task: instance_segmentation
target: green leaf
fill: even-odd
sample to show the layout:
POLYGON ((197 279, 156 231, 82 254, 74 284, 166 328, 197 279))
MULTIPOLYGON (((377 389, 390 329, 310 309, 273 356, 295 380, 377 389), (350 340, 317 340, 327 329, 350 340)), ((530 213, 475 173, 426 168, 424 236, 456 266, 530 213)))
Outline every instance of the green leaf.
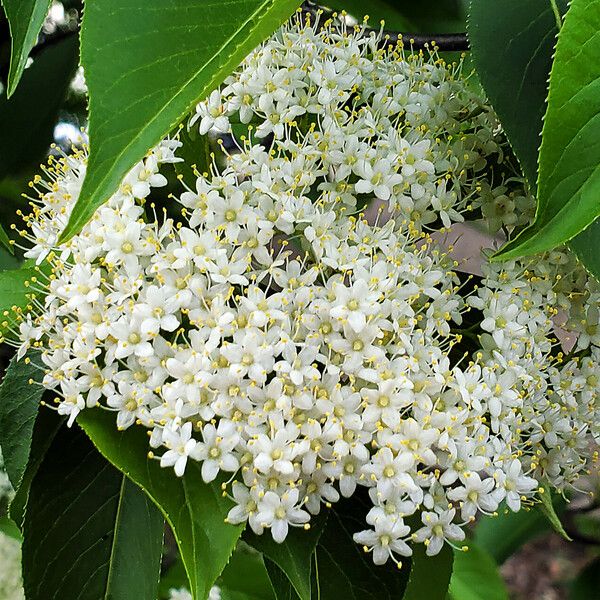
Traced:
POLYGON ((27 309, 30 304, 31 291, 29 287, 29 283, 32 277, 36 277, 38 273, 33 267, 21 267, 23 268, 0 271, 0 311, 2 315, 2 320, 0 323, 0 335, 5 334, 17 324, 19 314, 27 309))
POLYGON ((11 538, 21 542, 22 540, 22 536, 18 526, 10 517, 4 516, 0 518, 0 533, 1 533, 11 538))
POLYGON ((36 56, 31 66, 25 71, 21 83, 9 101, 4 93, 0 98, 0 180, 7 175, 13 176, 17 173, 38 166, 39 161, 44 160, 49 146, 53 139, 54 128, 69 85, 78 62, 78 43, 77 36, 73 35, 49 46, 36 56))
POLYGON ((600 586, 600 558, 596 558, 581 572, 571 585, 569 596, 569 600, 590 600, 597 597, 600 586))
POLYGON ((9 97, 13 94, 24 71, 29 54, 35 43, 50 6, 52 0, 1 0, 9 24, 11 36, 11 58, 7 89, 9 97))
MULTIPOLYGON (((499 118, 532 189, 537 179, 538 152, 547 92, 547 83, 552 63, 552 52, 558 28, 550 0, 493 0, 471 0, 468 29, 473 59, 482 85, 499 118)), ((566 10, 567 0, 557 0, 561 11, 566 10)))
POLYGON ((58 412, 47 409, 40 409, 37 414, 34 426, 29 457, 21 482, 9 506, 9 515, 19 528, 22 529, 24 520, 26 506, 32 481, 48 449, 60 427, 64 425, 64 419, 56 413, 58 412))
POLYGON ((525 508, 516 513, 505 508, 504 511, 499 510, 498 517, 483 517, 479 520, 475 529, 474 540, 478 547, 490 554, 498 564, 501 564, 513 554, 525 543, 544 533, 549 531, 549 523, 540 511, 525 508))
POLYGON ((600 219, 598 219, 569 242, 569 246, 576 254, 587 270, 600 281, 600 253, 597 251, 600 243, 600 219))
MULTIPOLYGON (((188 585, 188 578, 183 563, 177 558, 174 562, 161 577, 159 585, 158 596, 160 600, 167 600, 171 598, 170 590, 175 589, 186 588, 188 585)), ((169 544, 165 543, 165 550, 169 549, 169 544)), ((169 559, 168 554, 167 553, 166 560, 169 559)))
MULTIPOLYGON (((355 495, 352 499, 339 502, 330 510, 325 525, 313 551, 309 552, 311 545, 302 548, 299 536, 293 539, 292 555, 297 554, 292 565, 272 551, 266 554, 266 567, 278 600, 312 599, 317 600, 338 600, 342 598, 349 600, 398 600, 403 597, 410 570, 411 559, 404 560, 401 569, 390 560, 384 567, 375 565, 370 554, 366 553, 353 539, 353 534, 365 528, 364 516, 365 510, 360 497, 355 495), (304 583, 301 588, 297 582, 299 572, 304 583), (310 575, 310 585, 305 582, 310 575)), ((291 551, 280 547, 279 553, 286 555, 291 551)), ((285 547, 289 543, 287 538, 281 546, 285 547)), ((306 532, 299 531, 296 537, 306 532)))
POLYGON ((86 177, 78 200, 63 235, 63 241, 78 232, 98 208, 115 192, 126 173, 153 146, 178 123, 197 101, 205 97, 224 80, 251 50, 278 27, 300 5, 300 0, 229 0, 225 6, 220 0, 132 0, 117 3, 113 0, 95 0, 86 5, 81 36, 81 54, 90 96, 89 109, 90 152, 86 177))
POLYGON ((548 483, 543 492, 541 491, 538 496, 541 501, 538 506, 543 515, 547 518, 553 529, 567 541, 573 541, 566 532, 560 520, 554 507, 550 490, 550 486, 548 483))
POLYGON ((197 128, 193 128, 189 131, 183 126, 179 132, 179 138, 183 145, 179 150, 177 154, 183 161, 174 163, 175 169, 177 173, 187 185, 194 189, 195 183, 197 176, 194 171, 201 173, 210 173, 211 157, 212 150, 209 135, 200 135, 197 128))
MULTIPOLYGON (((277 565, 286 575, 301 600, 311 600, 311 566, 313 554, 324 529, 328 514, 324 512, 317 517, 312 517, 310 530, 305 530, 301 528, 291 528, 284 542, 280 544, 274 541, 269 532, 259 536, 248 531, 244 538, 247 543, 260 552, 277 565)), ((278 600, 281 595, 277 594, 278 600)))
POLYGON ((355 508, 356 495, 348 501, 339 503, 330 515, 316 550, 315 572, 319 592, 312 597, 323 600, 337 600, 342 597, 351 600, 394 600, 402 598, 409 575, 411 559, 404 559, 401 570, 391 561, 382 566, 375 565, 370 554, 365 553, 362 548, 353 539, 353 534, 365 528, 364 515, 358 515, 355 508))
POLYGON ((35 420, 43 392, 41 381, 43 376, 39 352, 30 352, 25 358, 19 361, 14 356, 10 363, 0 387, 0 441, 5 468, 14 489, 19 487, 28 462, 35 420))
POLYGON ((424 544, 413 544, 413 554, 411 564, 411 571, 403 600, 445 600, 450 583, 453 567, 453 553, 450 547, 445 543, 439 554, 429 558, 425 552, 424 544))
POLYGON ((449 593, 450 600, 508 600, 508 594, 505 583, 500 575, 496 562, 487 552, 473 543, 468 543, 468 551, 454 551, 454 557, 453 570, 450 582, 449 593))
MULTIPOLYGON (((220 588, 221 600, 276 600, 273 591, 265 566, 262 555, 241 541, 237 546, 221 576, 217 580, 216 585, 220 588)), ((161 578, 159 589, 159 599, 164 600, 170 598, 169 589, 187 588, 188 582, 184 566, 180 559, 176 561, 161 578)))
POLYGON ((14 249, 10 239, 3 227, 0 224, 0 243, 5 249, 9 251, 11 255, 14 255, 14 249))
POLYGON ((77 429, 62 428, 53 441, 32 483, 24 523, 23 562, 24 584, 28 600, 60 600, 70 598, 85 600, 156 600, 164 524, 161 513, 139 488, 105 460, 96 450, 85 434, 77 429))
POLYGON ((568 241, 593 222, 600 213, 600 143, 600 77, 596 66, 600 53, 600 0, 572 0, 560 32, 550 79, 550 86, 539 157, 538 206, 534 223, 503 248, 497 257, 505 259, 541 252, 568 241))
POLYGON ((261 554, 253 550, 244 544, 240 544, 232 556, 230 561, 217 583, 221 591, 221 600, 276 600, 273 591, 261 554))
POLYGON ((174 533, 189 580, 191 592, 195 600, 203 600, 208 596, 209 590, 223 570, 243 529, 242 525, 234 526, 223 522, 233 503, 223 496, 219 483, 204 484, 202 480, 198 464, 191 461, 187 464, 185 475, 178 479, 172 470, 161 468, 157 460, 148 459, 148 437, 142 427, 132 427, 124 431, 118 431, 114 417, 110 412, 99 410, 83 411, 78 417, 78 422, 105 458, 143 489, 160 509, 174 533))

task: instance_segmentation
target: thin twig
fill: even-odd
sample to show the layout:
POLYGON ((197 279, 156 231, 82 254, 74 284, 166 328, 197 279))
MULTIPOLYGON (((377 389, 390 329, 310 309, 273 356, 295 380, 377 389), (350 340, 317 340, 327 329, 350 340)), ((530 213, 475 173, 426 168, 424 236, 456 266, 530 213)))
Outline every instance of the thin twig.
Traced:
POLYGON ((401 38, 405 46, 410 46, 413 50, 430 49, 434 47, 440 51, 469 51, 469 45, 466 33, 444 33, 420 34, 383 30, 384 39, 391 43, 397 43, 401 38))
MULTIPOLYGON (((462 52, 470 50, 467 34, 463 32, 455 33, 420 33, 402 32, 365 27, 366 32, 383 33, 382 45, 396 44, 401 39, 406 47, 410 47, 413 50, 435 49, 439 51, 457 51, 462 52)), ((320 14, 324 15, 328 18, 333 18, 336 13, 309 0, 306 0, 303 5, 303 11, 315 17, 320 14)))

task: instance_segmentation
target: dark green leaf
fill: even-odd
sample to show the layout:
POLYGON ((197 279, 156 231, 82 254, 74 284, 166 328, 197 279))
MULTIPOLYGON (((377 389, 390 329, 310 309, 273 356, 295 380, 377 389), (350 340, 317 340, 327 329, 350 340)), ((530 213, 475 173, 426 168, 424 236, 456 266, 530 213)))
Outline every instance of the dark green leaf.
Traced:
POLYGON ((13 94, 22 75, 30 52, 37 40, 38 35, 49 9, 52 0, 1 0, 9 24, 11 36, 11 57, 7 88, 9 97, 13 94))
POLYGON ((296 592, 289 579, 284 572, 276 563, 265 557, 264 562, 270 580, 277 600, 299 600, 300 598, 296 592))
MULTIPOLYGON (((245 537, 245 541, 272 561, 285 573, 301 600, 311 600, 311 563, 314 552, 327 520, 327 513, 323 513, 317 517, 312 519, 310 529, 307 531, 302 528, 291 528, 284 542, 280 545, 274 541, 269 532, 259 536, 248 531, 245 537)), ((277 594, 278 600, 281 595, 277 594)))
POLYGON ((185 128, 182 128, 179 133, 180 140, 183 144, 177 154, 183 161, 175 163, 175 168, 177 173, 183 180, 186 184, 194 189, 195 182, 197 178, 196 172, 203 173, 209 173, 211 162, 211 146, 209 136, 205 135, 201 136, 196 127, 189 131, 185 128))
POLYGON ((64 600, 68 598, 84 600, 156 600, 164 526, 161 514, 141 490, 101 456, 83 433, 76 429, 62 428, 54 439, 32 483, 25 516, 23 554, 24 584, 28 600, 64 600))
POLYGON ((249 51, 270 34, 299 6, 301 0, 231 0, 224 6, 220 0, 130 0, 116 3, 112 0, 95 0, 86 5, 82 33, 82 62, 85 69, 90 99, 89 131, 90 137, 90 153, 86 177, 79 197, 63 236, 65 240, 79 231, 100 205, 104 203, 117 188, 127 172, 154 145, 178 123, 197 101, 206 96, 234 69, 249 51))
MULTIPOLYGON (((343 598, 350 600, 396 600, 402 598, 410 571, 411 559, 404 560, 401 569, 391 560, 383 566, 376 566, 369 555, 353 539, 353 534, 365 528, 364 515, 366 511, 358 495, 351 499, 339 502, 331 509, 313 552, 309 553, 311 545, 301 547, 301 539, 293 538, 293 551, 280 548, 279 553, 286 556, 284 560, 274 552, 267 553, 266 567, 278 600, 312 599, 317 600, 336 600, 343 598), (295 578, 304 579, 310 574, 310 585, 289 585, 295 578), (288 552, 295 556, 291 565, 287 557, 288 552)), ((281 546, 288 543, 287 539, 281 546)))
POLYGON ((579 258, 588 271, 600 281, 600 253, 598 250, 600 246, 600 220, 597 220, 570 241, 569 245, 579 258))
POLYGON ((554 507, 549 483, 547 484, 543 492, 540 492, 539 497, 541 501, 538 506, 543 515, 546 517, 556 532, 568 541, 572 541, 568 534, 566 533, 554 507))
POLYGON ((206 484, 202 482, 199 464, 189 461, 183 478, 177 478, 172 470, 161 468, 157 461, 148 458, 148 437, 142 427, 133 427, 125 431, 118 431, 113 414, 99 410, 81 412, 77 420, 98 449, 107 459, 146 492, 163 513, 174 534, 185 566, 194 600, 203 600, 207 597, 209 590, 223 570, 244 527, 226 524, 224 520, 233 503, 223 496, 219 483, 206 484))
MULTIPOLYGON (((482 85, 499 118, 532 188, 537 180, 537 162, 547 90, 547 83, 552 61, 552 53, 558 29, 555 16, 549 0, 493 0, 471 0, 468 30, 473 59, 482 85)), ((567 0, 556 0, 562 12, 566 9, 567 0)))
POLYGON ((486 551, 470 542, 468 551, 454 551, 454 557, 453 570, 450 582, 449 593, 450 600, 508 600, 508 593, 504 582, 498 570, 498 566, 492 557, 486 551))
POLYGON ((571 587, 569 595, 569 600, 591 600, 598 597, 598 591, 600 588, 600 558, 596 558, 582 571, 574 581, 571 587))
POLYGON ((495 517, 482 517, 477 524, 475 531, 474 540, 477 545, 491 555, 497 563, 501 564, 513 554, 521 546, 525 543, 544 533, 548 532, 550 528, 547 520, 539 511, 531 509, 523 509, 516 513, 504 508, 504 512, 499 510, 499 515, 495 517))
POLYGON ((230 561, 217 583, 221 591, 221 600, 276 600, 273 591, 261 554, 241 543, 232 556, 230 561))
POLYGON ((17 526, 22 529, 24 520, 26 506, 29 494, 31 483, 51 443, 59 429, 64 423, 63 419, 54 411, 47 409, 42 409, 38 411, 35 421, 28 462, 19 487, 15 490, 15 494, 9 506, 9 512, 10 516, 17 526))
POLYGON ((498 256, 507 259, 547 250, 570 240, 600 215, 600 124, 600 77, 598 73, 597 62, 600 55, 600 0, 572 0, 560 32, 550 79, 550 87, 539 156, 538 205, 535 222, 502 249, 498 256))
MULTIPOLYGON (((188 578, 183 564, 180 560, 176 560, 161 577, 159 585, 159 593, 158 595, 160 600, 167 600, 171 597, 170 590, 173 589, 187 588, 188 584, 188 578)), ((168 548, 168 543, 166 543, 164 548, 168 548)))
POLYGON ((403 600, 445 600, 447 595, 453 568, 453 552, 446 543, 438 555, 431 557, 426 556, 424 544, 413 544, 413 552, 410 575, 403 600))
POLYGON ((353 534, 367 527, 362 516, 358 516, 353 506, 355 497, 346 502, 342 502, 330 516, 317 548, 315 566, 315 571, 319 593, 313 596, 322 600, 337 600, 342 597, 351 600, 395 600, 401 598, 407 582, 411 561, 407 558, 400 569, 390 560, 383 566, 374 565, 371 554, 366 553, 353 539, 353 534))
POLYGON ((37 165, 39 161, 44 159, 53 136, 53 131, 57 121, 57 116, 77 64, 78 50, 78 38, 74 35, 52 45, 40 53, 26 71, 15 94, 8 101, 4 93, 0 98, 0 180, 8 174, 12 175, 37 165))
POLYGON ((33 430, 43 390, 40 382, 43 376, 40 357, 38 352, 31 352, 19 362, 15 356, 10 363, 0 387, 0 441, 5 468, 14 489, 19 488, 29 457, 33 430))

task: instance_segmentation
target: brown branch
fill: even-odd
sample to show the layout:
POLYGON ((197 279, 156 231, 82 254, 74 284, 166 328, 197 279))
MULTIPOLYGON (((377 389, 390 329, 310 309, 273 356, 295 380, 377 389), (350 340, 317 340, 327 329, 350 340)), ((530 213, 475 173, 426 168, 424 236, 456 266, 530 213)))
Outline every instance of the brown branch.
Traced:
MULTIPOLYGON (((382 45, 397 44, 401 38, 405 46, 414 50, 431 50, 435 47, 438 51, 457 51, 461 52, 470 50, 467 34, 463 32, 455 33, 421 33, 401 32, 389 30, 381 30, 369 27, 365 27, 365 32, 383 33, 382 45)), ((308 0, 303 3, 303 11, 308 14, 314 17, 320 14, 330 18, 334 17, 334 12, 311 1, 308 0)))
POLYGON ((420 34, 383 30, 384 42, 395 44, 401 39, 406 47, 410 47, 414 50, 429 49, 435 48, 440 51, 457 51, 461 52, 469 50, 469 44, 466 33, 444 33, 420 34))

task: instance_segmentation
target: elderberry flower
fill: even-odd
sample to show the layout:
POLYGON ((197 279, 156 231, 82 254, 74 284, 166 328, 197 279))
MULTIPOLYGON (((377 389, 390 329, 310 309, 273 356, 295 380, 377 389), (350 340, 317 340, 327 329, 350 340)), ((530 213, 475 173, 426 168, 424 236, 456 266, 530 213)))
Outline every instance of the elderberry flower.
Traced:
POLYGON ((494 232, 528 224, 533 207, 494 114, 463 79, 460 66, 384 44, 381 35, 335 22, 323 24, 292 20, 248 57, 221 87, 199 104, 189 122, 212 148, 212 160, 192 175, 175 178, 170 163, 183 160, 179 139, 165 139, 128 174, 118 191, 68 243, 57 244, 81 189, 87 161, 86 149, 53 161, 33 184, 32 213, 25 216, 26 256, 41 265, 32 286, 32 312, 15 314, 20 358, 32 347, 40 350, 45 387, 53 391, 58 409, 72 425, 81 411, 113 411, 117 428, 146 427, 154 459, 180 477, 196 462, 202 481, 223 487, 233 503, 226 519, 283 542, 291 526, 309 527, 311 517, 345 497, 361 511, 360 493, 372 504, 364 518, 369 528, 354 535, 378 564, 411 554, 411 543, 426 543, 429 556, 464 539, 464 525, 480 513, 493 514, 503 502, 513 511, 535 501, 541 482, 562 491, 576 484, 589 467, 600 437, 598 391, 600 376, 600 289, 566 248, 516 262, 490 263, 485 250, 470 275, 444 235, 482 225, 494 232), (172 194, 167 203, 159 189, 168 182, 172 194), (573 350, 560 342, 572 337, 573 350))

